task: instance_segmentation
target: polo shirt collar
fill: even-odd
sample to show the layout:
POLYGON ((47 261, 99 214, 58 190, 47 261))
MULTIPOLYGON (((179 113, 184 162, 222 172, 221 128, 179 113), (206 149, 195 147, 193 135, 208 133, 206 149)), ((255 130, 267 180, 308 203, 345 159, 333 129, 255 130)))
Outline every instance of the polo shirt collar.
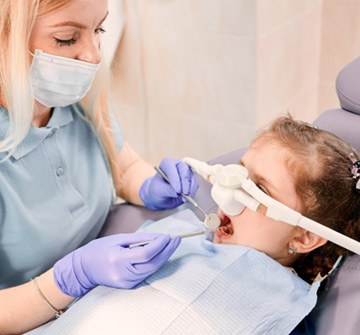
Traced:
MULTIPOLYGON (((45 127, 38 128, 38 127, 31 126, 28 133, 24 139, 16 148, 11 156, 17 160, 22 158, 33 150, 51 133, 56 129, 64 126, 73 121, 73 110, 71 106, 64 107, 54 107, 52 115, 48 123, 45 127)), ((7 112, 0 106, 0 132, 1 136, 5 135, 9 125, 9 118, 7 112)))

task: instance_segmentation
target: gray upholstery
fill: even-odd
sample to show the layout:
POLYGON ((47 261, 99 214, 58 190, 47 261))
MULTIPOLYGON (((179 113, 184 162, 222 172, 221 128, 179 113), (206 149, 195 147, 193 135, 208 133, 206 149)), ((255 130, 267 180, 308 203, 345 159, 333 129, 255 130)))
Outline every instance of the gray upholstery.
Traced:
POLYGON ((336 90, 339 100, 341 108, 345 110, 356 114, 360 114, 360 100, 359 95, 360 75, 359 77, 360 69, 360 57, 355 59, 343 68, 338 75, 336 82, 336 90))
POLYGON ((318 127, 318 128, 325 129, 334 133, 340 137, 345 141, 355 147, 360 152, 360 136, 357 135, 360 133, 359 124, 360 115, 346 111, 342 109, 334 109, 323 112, 316 120, 312 123, 318 127))
MULTIPOLYGON (((319 301, 313 312, 302 322, 292 334, 301 335, 310 334, 323 335, 351 335, 359 333, 360 325, 360 310, 359 306, 360 296, 360 256, 355 255, 347 257, 339 269, 330 276, 324 284, 319 296, 319 301)), ((360 151, 360 138, 358 134, 360 129, 360 58, 357 58, 343 69, 339 74, 336 81, 336 88, 341 108, 331 110, 323 112, 314 122, 317 127, 333 132, 360 151)), ((123 204, 114 207, 109 216, 101 235, 107 235, 117 233, 134 231, 147 219, 157 220, 172 213, 172 211, 150 211, 146 209, 128 204, 123 204)), ((198 178, 200 186, 196 198, 200 205, 208 211, 216 211, 216 206, 210 196, 210 185, 202 180, 202 178, 198 178)), ((219 163, 226 164, 238 162, 245 149, 240 149, 210 161, 210 163, 219 163)))
MULTIPOLYGON (((360 256, 353 255, 346 258, 340 268, 331 275, 324 284, 319 294, 319 299, 315 308, 307 318, 298 327, 292 335, 301 335, 309 334, 324 335, 351 335, 359 333, 360 325, 360 311, 359 307, 360 295, 360 256)), ((341 109, 336 109, 323 112, 315 121, 314 123, 318 128, 325 129, 334 133, 346 141, 360 152, 360 57, 347 65, 339 74, 336 81, 336 89, 340 103, 341 109)))

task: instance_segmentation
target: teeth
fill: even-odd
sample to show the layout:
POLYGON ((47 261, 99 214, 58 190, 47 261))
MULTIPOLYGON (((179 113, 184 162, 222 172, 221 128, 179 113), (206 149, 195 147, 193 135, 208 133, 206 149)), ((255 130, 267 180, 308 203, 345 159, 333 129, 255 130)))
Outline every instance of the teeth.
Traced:
POLYGON ((225 235, 231 235, 233 234, 233 230, 230 223, 226 225, 219 228, 220 231, 225 235))

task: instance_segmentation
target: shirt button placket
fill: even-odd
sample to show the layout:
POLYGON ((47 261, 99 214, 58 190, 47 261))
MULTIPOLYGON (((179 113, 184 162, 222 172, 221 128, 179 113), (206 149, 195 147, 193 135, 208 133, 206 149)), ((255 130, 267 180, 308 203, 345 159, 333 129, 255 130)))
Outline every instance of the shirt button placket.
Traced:
POLYGON ((60 167, 58 167, 56 171, 56 175, 59 177, 63 176, 65 172, 64 168, 60 167))

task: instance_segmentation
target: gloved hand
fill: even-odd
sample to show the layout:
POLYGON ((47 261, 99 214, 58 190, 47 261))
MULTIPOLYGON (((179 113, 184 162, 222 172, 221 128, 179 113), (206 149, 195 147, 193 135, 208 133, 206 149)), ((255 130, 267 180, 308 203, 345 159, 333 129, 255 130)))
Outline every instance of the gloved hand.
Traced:
POLYGON ((172 238, 168 235, 153 233, 135 233, 133 234, 118 234, 97 239, 74 251, 69 254, 55 263, 53 271, 55 281, 60 290, 66 294, 73 297, 80 297, 96 286, 101 285, 125 289, 132 288, 138 284, 161 267, 173 253, 180 243, 181 239, 178 237, 172 238), (143 246, 128 248, 129 245, 145 241, 152 241, 143 246))
POLYGON ((198 188, 198 184, 194 174, 188 165, 179 160, 177 160, 170 158, 165 158, 160 164, 160 168, 168 177, 170 184, 163 179, 161 175, 157 173, 152 177, 145 180, 141 186, 139 194, 141 199, 146 207, 153 210, 174 208, 180 205, 185 201, 180 193, 183 193, 192 197, 194 196, 198 188))

